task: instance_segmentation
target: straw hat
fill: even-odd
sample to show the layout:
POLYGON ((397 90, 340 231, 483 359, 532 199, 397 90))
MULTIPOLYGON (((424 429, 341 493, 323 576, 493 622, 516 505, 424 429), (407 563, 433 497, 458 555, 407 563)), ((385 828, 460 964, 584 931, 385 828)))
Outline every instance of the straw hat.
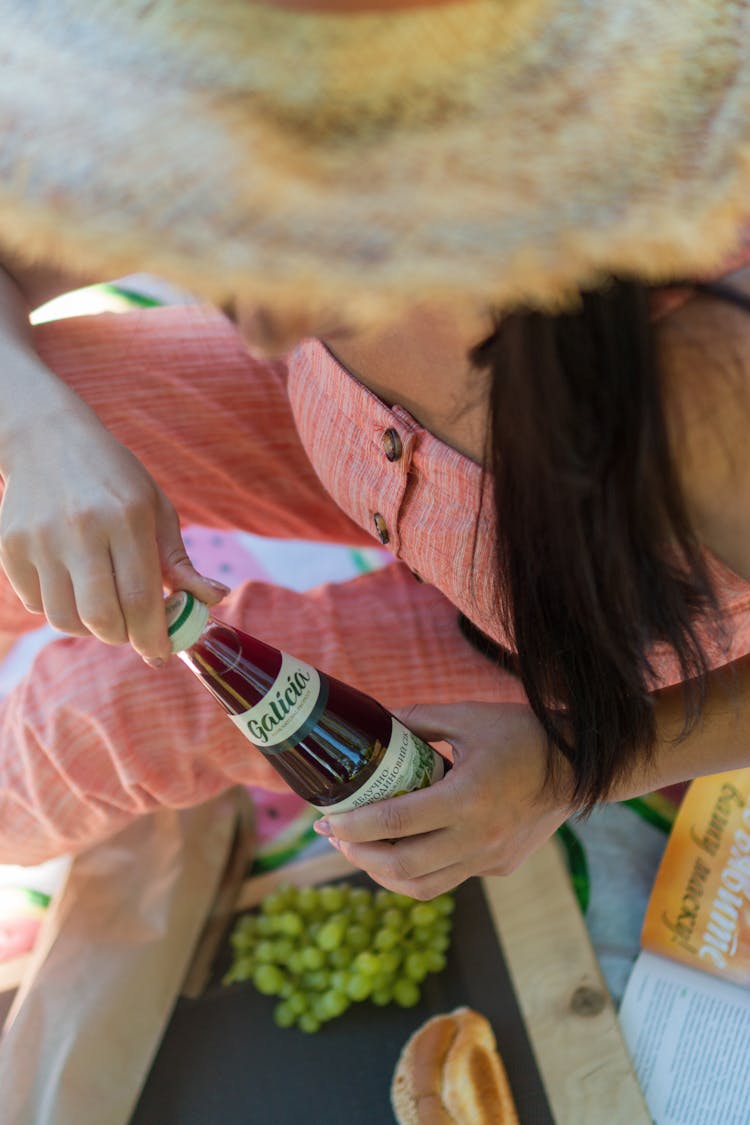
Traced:
POLYGON ((711 272, 735 249, 750 208, 750 0, 473 0, 385 13, 303 14, 236 0, 0 0, 0 245, 30 261, 48 261, 110 277, 144 268, 215 301, 230 297, 342 310, 363 319, 408 300, 465 294, 498 304, 525 302, 556 306, 575 289, 616 271, 658 281, 711 272))

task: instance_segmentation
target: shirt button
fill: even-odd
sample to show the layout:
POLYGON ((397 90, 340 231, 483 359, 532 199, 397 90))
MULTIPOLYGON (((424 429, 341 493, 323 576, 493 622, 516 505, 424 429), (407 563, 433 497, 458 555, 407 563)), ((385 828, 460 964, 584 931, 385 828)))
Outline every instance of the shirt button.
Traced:
POLYGON ((389 534, 385 520, 381 514, 376 512, 373 518, 378 537, 382 544, 387 544, 389 541, 389 534))
POLYGON ((384 432, 382 440, 386 457, 391 462, 399 460, 402 455, 402 443, 398 431, 394 428, 390 428, 384 432))

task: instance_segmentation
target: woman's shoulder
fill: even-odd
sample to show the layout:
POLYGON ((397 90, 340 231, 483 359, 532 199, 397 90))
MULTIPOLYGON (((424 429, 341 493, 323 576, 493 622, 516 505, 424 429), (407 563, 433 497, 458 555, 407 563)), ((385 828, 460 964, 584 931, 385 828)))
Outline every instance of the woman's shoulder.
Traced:
MULTIPOLYGON (((750 311, 715 296, 701 293, 660 323, 657 340, 673 454, 692 520, 702 542, 733 570, 750 582, 750 311)), ((726 284, 750 297, 750 268, 726 278, 726 284)))

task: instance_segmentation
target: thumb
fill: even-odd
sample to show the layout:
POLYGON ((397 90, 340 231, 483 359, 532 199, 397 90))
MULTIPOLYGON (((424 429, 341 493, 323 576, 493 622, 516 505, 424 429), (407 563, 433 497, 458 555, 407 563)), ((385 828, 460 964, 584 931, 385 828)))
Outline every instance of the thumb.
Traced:
POLYGON ((421 738, 431 742, 443 741, 452 743, 460 737, 466 721, 466 704, 459 703, 449 704, 416 704, 392 712, 397 719, 421 738))
POLYGON ((220 581, 201 575, 195 568, 186 550, 176 512, 165 496, 157 526, 157 541, 164 584, 171 591, 186 590, 208 605, 214 605, 230 593, 230 588, 220 581))

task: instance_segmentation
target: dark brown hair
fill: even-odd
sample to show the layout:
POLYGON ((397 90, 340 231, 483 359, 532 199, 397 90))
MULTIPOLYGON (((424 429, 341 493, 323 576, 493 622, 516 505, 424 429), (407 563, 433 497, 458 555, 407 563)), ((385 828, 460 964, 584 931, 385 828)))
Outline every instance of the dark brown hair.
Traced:
MULTIPOLYGON (((600 290, 582 294, 578 308, 555 316, 524 310, 498 320, 495 333, 471 352, 471 362, 491 375, 488 471, 492 472, 497 523, 496 550, 499 610, 518 653, 518 670, 531 706, 550 740, 550 776, 561 752, 573 768, 575 803, 589 811, 635 764, 652 758, 657 732, 650 689, 654 679, 649 654, 654 642, 665 642, 676 654, 684 683, 685 733, 701 714, 707 664, 695 625, 700 617, 718 623, 716 602, 699 543, 691 525, 670 450, 646 286, 621 280, 600 290)), ((736 298, 718 287, 705 287, 717 297, 736 298)))

